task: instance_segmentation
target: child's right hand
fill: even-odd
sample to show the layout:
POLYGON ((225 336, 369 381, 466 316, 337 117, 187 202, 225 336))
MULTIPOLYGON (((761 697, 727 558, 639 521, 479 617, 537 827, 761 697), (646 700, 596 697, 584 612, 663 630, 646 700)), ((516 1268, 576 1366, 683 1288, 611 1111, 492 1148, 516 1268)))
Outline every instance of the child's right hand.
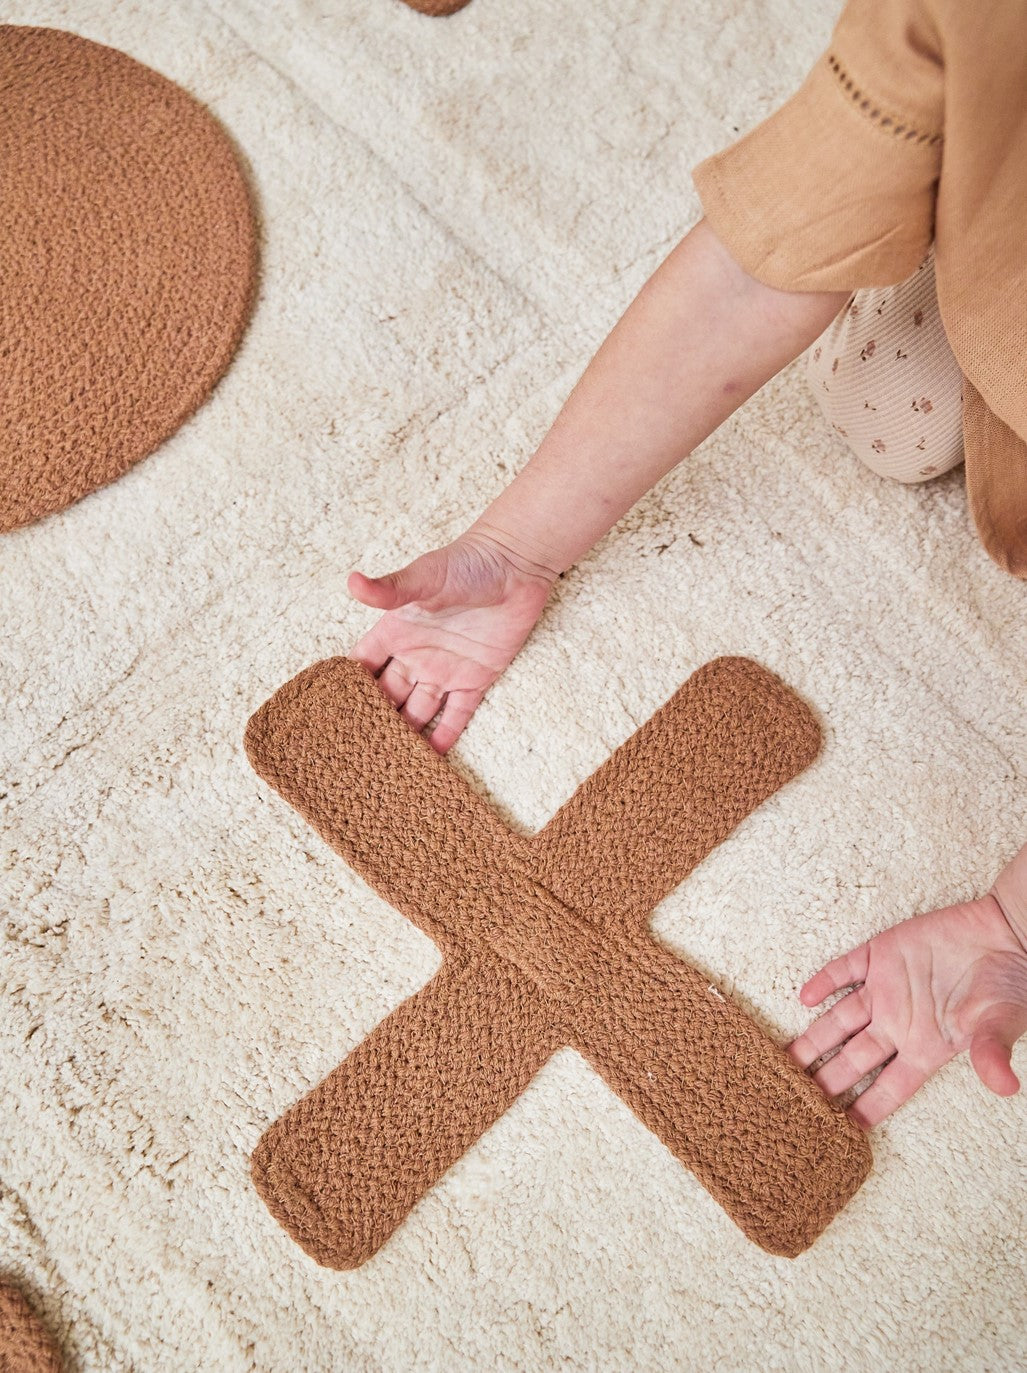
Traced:
POLYGON ((445 700, 441 717, 427 739, 440 754, 445 754, 462 732, 489 687, 516 655, 537 621, 559 573, 523 557, 497 539, 475 529, 419 557, 399 571, 375 579, 353 570, 346 584, 351 595, 363 603, 386 612, 345 655, 364 664, 376 677, 379 687, 416 731, 421 732, 445 700))

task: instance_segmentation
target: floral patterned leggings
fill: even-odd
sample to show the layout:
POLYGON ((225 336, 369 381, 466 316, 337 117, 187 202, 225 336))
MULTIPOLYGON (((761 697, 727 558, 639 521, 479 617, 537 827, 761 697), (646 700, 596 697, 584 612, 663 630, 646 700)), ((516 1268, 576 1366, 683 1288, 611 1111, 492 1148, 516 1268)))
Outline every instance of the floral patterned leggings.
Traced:
POLYGON ((962 373, 946 338, 937 303, 933 245, 913 276, 894 286, 858 289, 807 353, 807 379, 829 424, 867 466, 880 475, 908 483, 921 482, 950 470, 963 461, 962 414, 962 373))

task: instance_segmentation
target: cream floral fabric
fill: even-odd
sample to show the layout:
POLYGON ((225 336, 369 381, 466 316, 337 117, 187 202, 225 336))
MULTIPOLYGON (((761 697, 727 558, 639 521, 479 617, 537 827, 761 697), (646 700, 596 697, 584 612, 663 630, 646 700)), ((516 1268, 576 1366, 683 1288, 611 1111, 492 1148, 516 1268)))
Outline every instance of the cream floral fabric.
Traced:
POLYGON ((807 379, 828 422, 865 464, 880 475, 904 482, 920 482, 944 473, 963 461, 962 408, 962 372, 949 345, 937 306, 933 246, 912 276, 897 285, 857 290, 807 354, 807 379))

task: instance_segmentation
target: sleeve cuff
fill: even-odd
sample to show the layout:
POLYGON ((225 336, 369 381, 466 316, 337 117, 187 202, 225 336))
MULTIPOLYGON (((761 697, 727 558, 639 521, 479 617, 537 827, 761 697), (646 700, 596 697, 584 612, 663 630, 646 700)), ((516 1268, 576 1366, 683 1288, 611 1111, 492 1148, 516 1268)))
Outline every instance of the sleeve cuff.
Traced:
POLYGON ((729 147, 699 163, 691 173, 707 220, 730 254, 749 275, 774 288, 796 291, 837 291, 895 284, 911 276, 929 251, 934 235, 934 216, 941 157, 941 138, 917 139, 868 117, 842 86, 825 51, 799 89, 785 104, 729 147))

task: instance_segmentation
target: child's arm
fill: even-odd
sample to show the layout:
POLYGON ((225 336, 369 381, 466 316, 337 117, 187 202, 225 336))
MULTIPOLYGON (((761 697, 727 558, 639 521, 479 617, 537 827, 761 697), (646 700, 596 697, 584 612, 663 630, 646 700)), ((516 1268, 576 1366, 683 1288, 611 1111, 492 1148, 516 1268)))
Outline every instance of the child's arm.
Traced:
POLYGON ((627 509, 760 387, 818 337, 848 298, 848 292, 792 293, 765 286, 744 272, 730 257, 704 219, 699 221, 650 277, 586 369, 538 450, 512 481, 462 535, 443 547, 428 551, 397 572, 373 578, 354 570, 347 581, 350 594, 385 613, 348 653, 375 674, 380 688, 418 732, 443 710, 430 742, 444 754, 463 730, 486 691, 520 649, 542 611, 554 581, 620 519, 627 509))
POLYGON ((705 219, 700 220, 650 277, 593 358, 534 456, 469 528, 498 537, 505 545, 557 572, 565 570, 607 532, 640 497, 719 426, 737 408, 821 334, 852 292, 792 293, 764 286, 731 259, 705 219))
POLYGON ((1018 938, 1027 955, 1027 842, 1009 861, 996 879, 989 893, 999 904, 1011 928, 1018 938))

